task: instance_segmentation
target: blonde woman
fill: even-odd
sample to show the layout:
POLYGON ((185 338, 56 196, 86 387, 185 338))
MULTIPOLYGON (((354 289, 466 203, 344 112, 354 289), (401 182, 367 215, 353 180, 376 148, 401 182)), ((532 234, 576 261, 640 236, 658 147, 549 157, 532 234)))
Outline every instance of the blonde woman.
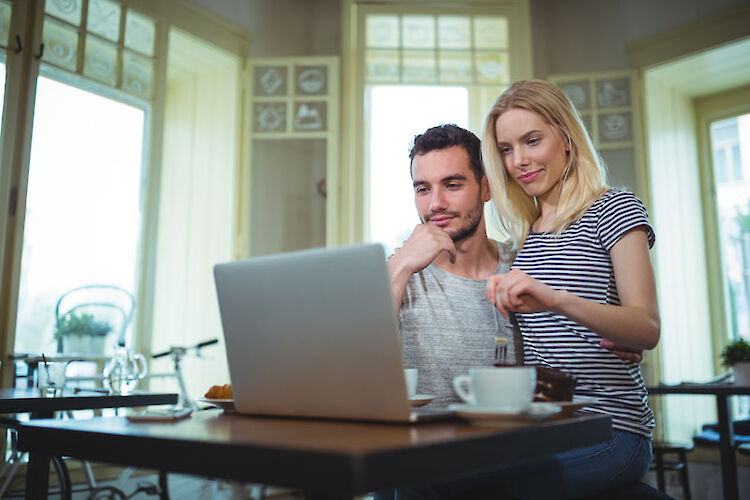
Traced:
POLYGON ((640 479, 648 470, 651 460, 651 439, 654 423, 639 365, 617 357, 605 348, 615 344, 637 349, 654 349, 660 337, 660 325, 653 272, 648 253, 655 239, 644 205, 634 194, 607 187, 605 170, 575 108, 559 87, 539 79, 516 82, 497 99, 484 122, 482 152, 492 195, 503 228, 510 236, 519 251, 510 272, 488 278, 487 297, 506 318, 513 312, 523 335, 525 363, 556 368, 577 377, 576 395, 597 398, 595 403, 583 411, 610 414, 613 422, 613 440, 603 445, 559 455, 534 472, 534 479, 520 485, 521 497, 553 497, 582 496, 640 479), (545 469, 551 481, 540 480, 545 469))

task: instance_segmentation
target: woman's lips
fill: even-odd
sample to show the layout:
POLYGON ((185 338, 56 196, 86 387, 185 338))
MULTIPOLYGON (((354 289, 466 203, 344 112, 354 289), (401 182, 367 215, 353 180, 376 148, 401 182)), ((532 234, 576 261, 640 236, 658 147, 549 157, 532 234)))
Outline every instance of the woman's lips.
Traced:
POLYGON ((529 183, 533 181, 539 174, 542 171, 536 171, 523 174, 519 176, 519 180, 523 183, 529 183))

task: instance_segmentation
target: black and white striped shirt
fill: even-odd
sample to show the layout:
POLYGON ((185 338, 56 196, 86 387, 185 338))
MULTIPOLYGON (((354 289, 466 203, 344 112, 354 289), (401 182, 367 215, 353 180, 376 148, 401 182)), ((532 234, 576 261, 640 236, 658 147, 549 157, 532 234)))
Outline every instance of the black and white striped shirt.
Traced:
MULTIPOLYGON (((647 232, 649 247, 653 246, 654 236, 645 207, 634 194, 613 189, 608 191, 558 237, 550 233, 530 233, 512 267, 521 270, 555 289, 564 290, 581 297, 604 304, 620 305, 610 253, 613 246, 629 231, 639 227, 647 232)), ((576 395, 597 398, 598 403, 583 410, 611 414, 614 428, 633 432, 650 438, 654 424, 653 414, 647 403, 647 393, 639 364, 622 360, 599 345, 601 337, 583 326, 552 312, 515 314, 523 337, 525 362, 534 365, 549 366, 571 374, 577 378, 576 395)))

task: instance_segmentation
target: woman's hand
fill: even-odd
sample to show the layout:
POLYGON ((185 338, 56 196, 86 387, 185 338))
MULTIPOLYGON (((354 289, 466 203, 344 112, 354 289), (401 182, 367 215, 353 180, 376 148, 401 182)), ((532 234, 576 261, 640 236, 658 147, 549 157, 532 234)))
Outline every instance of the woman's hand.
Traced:
POLYGON ((527 313, 545 311, 552 311, 557 312, 559 301, 560 292, 516 269, 512 269, 509 273, 494 275, 488 278, 486 297, 501 313, 504 317, 508 317, 510 312, 527 313))

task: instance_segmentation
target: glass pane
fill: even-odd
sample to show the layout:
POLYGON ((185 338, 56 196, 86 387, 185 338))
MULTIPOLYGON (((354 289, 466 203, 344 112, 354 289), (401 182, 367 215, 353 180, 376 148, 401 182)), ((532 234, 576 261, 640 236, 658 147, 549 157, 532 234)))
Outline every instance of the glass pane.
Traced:
POLYGON ((568 82, 559 84, 560 87, 570 100, 575 107, 580 111, 589 109, 591 106, 590 102, 589 82, 584 80, 585 81, 568 82))
POLYGON ((396 51, 388 51, 384 50, 380 51, 371 50, 366 53, 366 81, 371 82, 394 83, 399 81, 399 53, 396 51))
POLYGON ((298 95, 326 95, 328 92, 328 68, 323 65, 318 65, 314 66, 295 66, 295 80, 296 84, 295 93, 298 95))
POLYGON ((477 83, 497 83, 502 84, 509 83, 510 78, 507 53, 476 53, 477 83))
POLYGON ((743 337, 750 340, 750 113, 711 123, 711 146, 713 158, 717 211, 719 226, 719 237, 726 305, 725 309, 729 338, 743 337), (717 158, 723 158, 723 170, 718 168, 717 158), (738 154, 734 154, 733 150, 738 150, 738 154))
POLYGON ((596 93, 597 105, 601 108, 626 107, 630 105, 629 86, 629 78, 618 78, 619 79, 596 80, 596 93))
POLYGON ((294 112, 293 127, 294 131, 325 131, 327 128, 327 102, 315 101, 317 102, 303 102, 295 103, 294 108, 294 112))
POLYGON ((436 81, 436 66, 435 55, 432 51, 426 52, 404 52, 403 59, 403 81, 410 83, 431 83, 436 81))
POLYGON ((431 49, 435 47, 435 19, 431 16, 404 16, 402 27, 402 46, 406 49, 431 49))
POLYGON ((77 26, 80 25, 82 10, 82 0, 46 0, 45 5, 45 12, 60 19, 68 22, 77 26))
POLYGON ((286 111, 287 107, 285 102, 272 102, 268 103, 255 103, 253 114, 253 131, 258 132, 285 132, 287 126, 286 111))
POLYGON ((287 94, 287 66, 257 66, 254 71, 254 94, 257 96, 282 96, 287 94))
POLYGON ((398 48, 400 44, 399 31, 399 18, 394 15, 372 15, 367 17, 366 22, 366 46, 369 48, 398 48))
POLYGON ((55 305, 64 292, 82 285, 99 284, 117 285, 131 292, 135 289, 138 249, 141 231, 141 174, 144 121, 144 111, 40 76, 37 84, 20 283, 15 352, 57 352, 57 344, 53 337, 55 320, 55 305))
POLYGON ((419 221, 415 207, 408 152, 414 136, 439 123, 454 123, 463 127, 468 127, 469 111, 468 89, 458 87, 387 86, 369 86, 367 90, 369 103, 367 121, 370 132, 368 165, 369 169, 369 240, 384 244, 388 255, 405 240, 419 221))
POLYGON ((5 2, 0 1, 0 45, 7 47, 8 45, 10 30, 11 6, 5 2))
POLYGON ((0 120, 3 112, 4 101, 4 97, 6 74, 6 67, 4 59, 0 54, 0 120))
POLYGON ((119 40, 121 12, 121 8, 119 4, 111 0, 90 0, 88 8, 88 13, 87 30, 115 42, 119 40))
POLYGON ((125 52, 123 56, 123 89, 135 95, 148 98, 151 97, 153 76, 153 61, 125 52))
POLYGON ((441 83, 460 83, 467 84, 472 82, 471 52, 441 52, 439 58, 439 76, 441 83))
POLYGON ((470 21, 468 17, 450 16, 440 16, 438 19, 438 44, 441 49, 469 49, 471 46, 471 32, 470 21))
POLYGON ((611 142, 632 141, 633 136, 632 131, 632 123, 630 113, 613 113, 611 114, 600 114, 598 118, 599 131, 598 129, 599 143, 602 145, 611 142))
POLYGON ((87 76, 114 86, 116 83, 116 72, 117 50, 116 46, 102 41, 92 36, 87 36, 85 51, 84 74, 87 76))
POLYGON ((502 17, 476 17, 474 20, 474 38, 475 48, 480 49, 508 49, 508 23, 506 18, 502 17))
POLYGON ((53 21, 45 20, 44 25, 44 44, 43 61, 57 65, 74 72, 76 71, 77 52, 78 42, 78 32, 53 21))
POLYGON ((155 29, 155 21, 147 17, 136 13, 132 11, 127 12, 125 35, 125 46, 147 55, 152 56, 154 51, 155 29))

